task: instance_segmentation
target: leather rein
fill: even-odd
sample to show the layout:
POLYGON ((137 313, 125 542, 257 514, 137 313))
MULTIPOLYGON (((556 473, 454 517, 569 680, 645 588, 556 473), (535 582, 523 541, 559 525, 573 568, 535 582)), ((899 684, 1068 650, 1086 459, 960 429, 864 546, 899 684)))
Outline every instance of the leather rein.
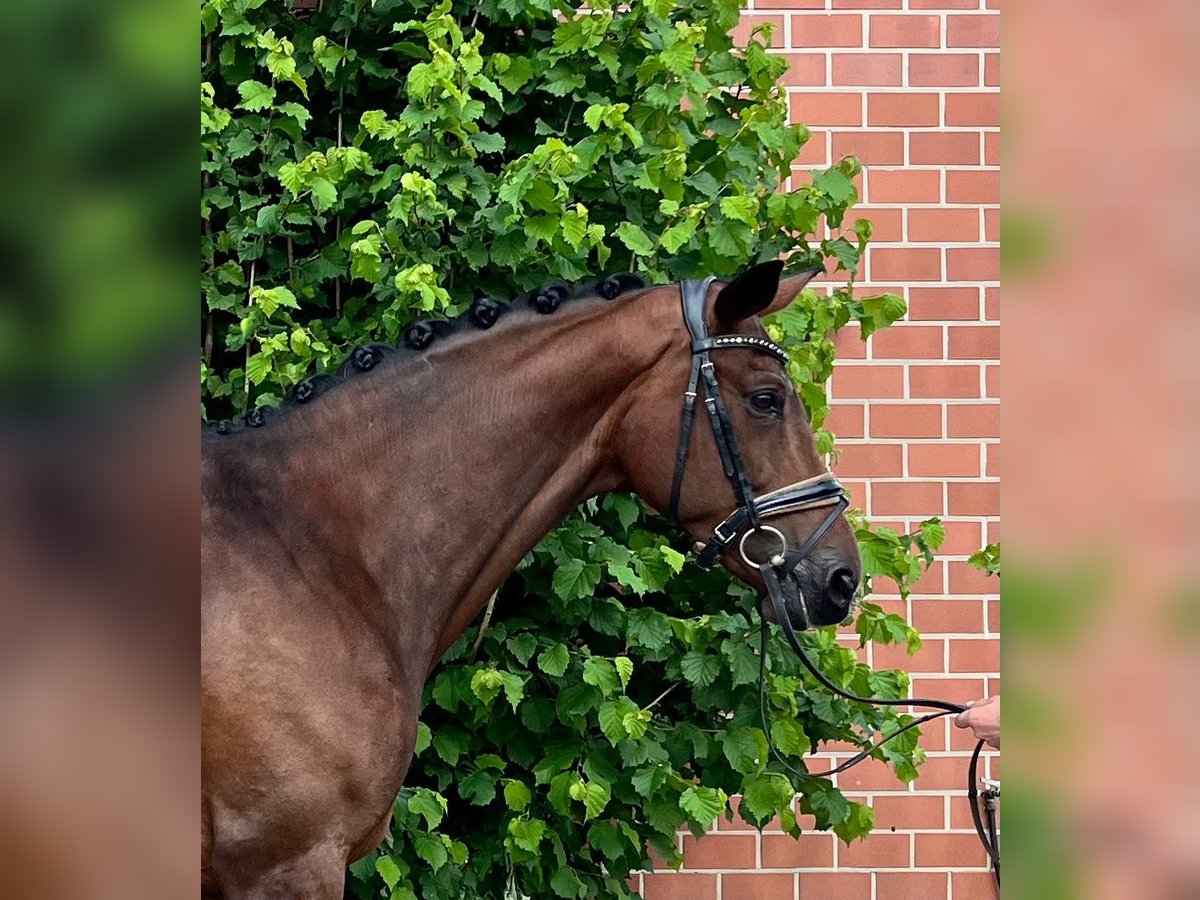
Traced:
MULTIPOLYGON (((816 666, 801 643, 786 604, 782 582, 809 554, 850 504, 844 489, 830 471, 758 496, 753 493, 711 357, 713 350, 747 349, 773 357, 786 367, 790 359, 786 351, 769 339, 748 335, 710 336, 705 318, 706 297, 715 277, 680 282, 682 313, 690 338, 692 363, 683 402, 669 510, 672 520, 679 521, 678 508, 689 452, 699 390, 703 385, 703 402, 725 475, 732 488, 737 506, 716 528, 709 539, 695 544, 696 562, 702 569, 709 570, 741 534, 738 550, 744 562, 760 571, 776 618, 789 645, 807 669, 826 689, 848 700, 878 706, 910 706, 938 710, 913 719, 839 765, 822 773, 792 768, 771 740, 766 711, 766 673, 768 622, 760 607, 761 630, 759 683, 761 724, 772 754, 785 769, 800 778, 830 777, 864 761, 883 745, 904 732, 938 718, 965 711, 967 707, 948 701, 918 698, 894 699, 861 697, 835 684, 816 666), (789 548, 785 535, 762 520, 802 510, 829 506, 829 513, 798 549, 789 548), (779 546, 763 560, 752 559, 747 552, 746 541, 756 533, 770 534, 779 546)), ((999 850, 991 815, 995 792, 983 792, 990 820, 985 831, 978 803, 977 768, 984 741, 978 741, 970 761, 967 790, 976 831, 990 859, 999 883, 999 850)), ((809 613, 800 590, 800 631, 809 628, 809 613)))

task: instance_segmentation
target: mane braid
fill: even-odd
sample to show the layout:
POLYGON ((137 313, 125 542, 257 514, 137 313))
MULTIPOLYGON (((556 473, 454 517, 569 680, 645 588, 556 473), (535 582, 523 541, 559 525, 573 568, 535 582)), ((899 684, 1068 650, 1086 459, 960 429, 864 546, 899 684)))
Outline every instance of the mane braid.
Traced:
POLYGON ((349 380, 355 374, 372 370, 380 363, 403 352, 421 352, 437 341, 469 326, 477 330, 489 330, 499 318, 523 307, 542 315, 554 313, 566 301, 597 297, 610 301, 627 292, 641 290, 650 286, 638 274, 619 273, 590 279, 572 287, 561 281, 556 281, 519 295, 512 302, 485 296, 476 299, 467 310, 452 320, 433 318, 416 321, 407 326, 398 344, 372 343, 353 347, 335 372, 317 373, 302 380, 287 390, 283 402, 279 407, 265 406, 251 410, 238 419, 202 422, 202 431, 226 435, 264 426, 294 408, 306 405, 325 393, 349 380))

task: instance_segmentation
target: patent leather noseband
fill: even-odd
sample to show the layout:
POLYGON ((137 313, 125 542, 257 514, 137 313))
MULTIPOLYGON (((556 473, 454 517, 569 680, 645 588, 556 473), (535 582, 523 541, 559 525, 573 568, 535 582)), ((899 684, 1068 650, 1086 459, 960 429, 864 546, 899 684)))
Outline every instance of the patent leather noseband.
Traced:
POLYGON ((849 504, 843 488, 829 471, 759 496, 754 496, 711 357, 713 351, 728 349, 747 349, 773 357, 786 367, 789 357, 784 349, 766 338, 748 335, 710 336, 705 319, 705 299, 715 277, 681 282, 680 288, 683 317, 690 335, 692 360, 687 388, 684 395, 670 503, 670 516, 678 521, 678 508, 691 442, 697 400, 703 388, 703 403, 725 474, 733 490, 736 507, 714 530, 709 540, 697 544, 697 563, 707 570, 726 552, 739 534, 743 534, 738 548, 747 564, 757 568, 766 565, 777 571, 790 571, 807 556, 849 504), (789 548, 783 534, 762 520, 800 510, 828 506, 831 512, 799 549, 789 548), (755 533, 771 534, 779 546, 764 560, 751 559, 746 552, 746 540, 755 533))

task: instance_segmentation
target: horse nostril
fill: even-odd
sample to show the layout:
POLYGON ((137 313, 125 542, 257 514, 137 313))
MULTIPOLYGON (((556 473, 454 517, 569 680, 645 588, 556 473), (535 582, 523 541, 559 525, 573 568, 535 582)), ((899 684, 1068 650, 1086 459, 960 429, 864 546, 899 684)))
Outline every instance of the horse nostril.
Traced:
POLYGON ((858 584, 858 577, 851 569, 844 567, 838 567, 832 571, 827 582, 827 592, 831 600, 839 606, 848 608, 854 597, 858 584))

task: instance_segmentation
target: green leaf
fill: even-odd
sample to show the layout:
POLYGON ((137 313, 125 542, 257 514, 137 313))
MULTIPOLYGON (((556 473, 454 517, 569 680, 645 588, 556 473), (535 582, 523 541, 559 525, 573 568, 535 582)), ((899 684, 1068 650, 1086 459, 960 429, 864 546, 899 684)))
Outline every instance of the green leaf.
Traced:
POLYGON ((813 172, 813 185, 828 196, 834 203, 843 203, 849 200, 855 192, 853 183, 838 168, 831 168, 821 172, 813 172))
POLYGON ((448 852, 440 836, 432 834, 416 833, 412 838, 414 850, 420 859, 427 863, 434 872, 438 871, 447 862, 448 852))
POLYGON ((555 570, 552 584, 555 594, 564 600, 580 599, 590 597, 599 583, 602 573, 599 565, 578 559, 569 559, 555 570))
POLYGON ((723 790, 706 787, 691 786, 683 791, 679 799, 679 806, 693 823, 703 828, 707 829, 721 812, 725 810, 727 802, 727 796, 723 790))
POLYGON ((510 821, 508 825, 508 832, 514 844, 518 847, 530 853, 536 853, 546 833, 546 825, 541 819, 517 818, 510 821))
POLYGON ((772 740, 778 750, 785 755, 796 756, 802 756, 809 752, 811 745, 810 741, 802 726, 796 720, 789 718, 778 718, 771 723, 771 734, 772 740))
POLYGON ((794 794, 792 786, 782 774, 769 772, 750 776, 743 781, 741 806, 743 814, 748 812, 754 819, 765 820, 776 814, 782 809, 789 808, 794 794))
POLYGON ((402 877, 402 873, 395 859, 389 855, 382 855, 375 861, 375 869, 383 880, 389 889, 394 888, 402 877))
POLYGON ((612 493, 605 496, 604 508, 613 510, 617 515, 622 527, 628 529, 637 519, 641 511, 641 507, 639 501, 631 495, 620 493, 612 493))
POLYGON ((254 80, 246 80, 239 84, 237 90, 242 99, 237 107, 250 111, 258 111, 271 107, 275 101, 276 93, 274 88, 254 80))
POLYGON ((537 661, 538 667, 547 674, 556 677, 561 677, 564 673, 569 662, 569 652, 565 644, 558 643, 539 654, 537 661))
POLYGON ((432 740, 432 736, 430 728, 422 722, 418 722, 417 729, 416 740, 414 748, 414 754, 419 755, 430 746, 432 740))
POLYGON ((583 682, 598 687, 604 696, 608 696, 617 690, 621 685, 615 666, 611 660, 600 657, 591 657, 585 660, 583 670, 583 682))
POLYGON ((461 778, 458 783, 458 791, 461 797, 474 805, 486 805, 496 797, 495 776, 483 769, 479 769, 461 778))
POLYGON ((628 684, 634 670, 634 665, 631 659, 625 656, 616 656, 613 661, 620 680, 622 690, 628 689, 628 684))
POLYGON ((598 781, 585 781, 581 779, 570 788, 569 794, 572 799, 582 802, 585 808, 584 821, 598 816, 603 812, 611 798, 611 792, 608 785, 598 781))
POLYGON ((758 223, 757 217, 758 207, 758 202, 755 197, 747 195, 729 196, 722 199, 720 203, 720 209, 723 215, 744 223, 749 226, 756 227, 758 223))
POLYGON ((434 830, 440 824, 447 809, 447 801, 439 794, 427 789, 419 788, 408 801, 407 806, 409 811, 422 816, 425 820, 427 829, 434 830))
POLYGON ((632 644, 639 645, 651 650, 660 650, 668 643, 673 633, 665 617, 656 611, 645 609, 631 611, 627 632, 627 637, 632 644))
POLYGON ((734 769, 743 774, 754 774, 763 770, 769 752, 765 737, 760 729, 742 727, 717 735, 717 742, 721 744, 724 755, 734 769))
POLYGON ((507 783, 504 789, 504 798, 509 809, 520 812, 528 806, 532 799, 532 795, 528 787, 522 782, 518 780, 512 780, 507 783))
POLYGON ((616 230, 615 234, 628 249, 641 256, 651 256, 654 251, 654 243, 638 225, 628 222, 623 222, 616 230))
POLYGON ((318 212, 322 212, 332 207, 337 201, 338 195, 337 190, 333 184, 324 178, 313 178, 310 187, 314 207, 318 212))
POLYGON ((694 651, 688 651, 680 661, 680 668, 685 680, 698 687, 707 687, 715 681, 721 671, 721 663, 719 657, 694 651))

